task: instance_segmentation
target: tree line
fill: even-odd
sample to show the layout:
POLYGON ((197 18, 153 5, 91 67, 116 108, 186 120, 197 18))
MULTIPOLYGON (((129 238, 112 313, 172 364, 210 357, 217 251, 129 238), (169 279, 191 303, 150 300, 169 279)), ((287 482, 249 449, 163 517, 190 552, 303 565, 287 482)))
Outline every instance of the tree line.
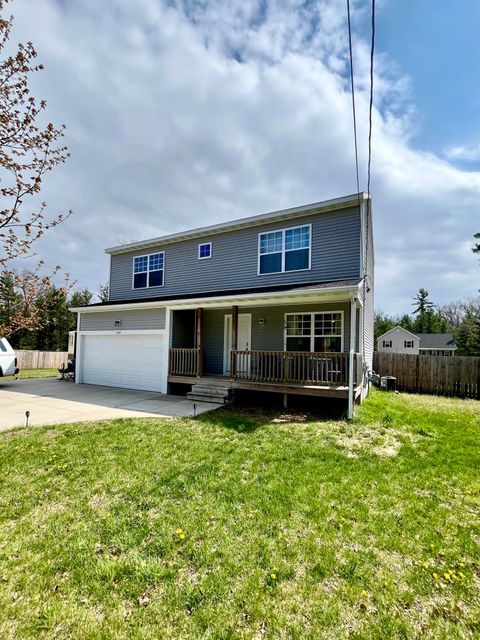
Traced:
POLYGON ((72 307, 79 307, 91 304, 95 297, 104 302, 108 301, 108 285, 101 285, 97 294, 85 288, 71 292, 68 288, 55 286, 49 278, 40 287, 37 282, 33 290, 29 290, 30 272, 20 274, 16 273, 14 277, 7 270, 0 275, 0 327, 4 328, 4 333, 14 349, 32 349, 44 351, 66 351, 68 344, 68 332, 76 329, 77 315, 68 310, 72 307), (36 320, 26 324, 22 321, 26 317, 36 320))
MULTIPOLYGON (((421 288, 414 297, 412 314, 407 314, 395 316, 380 312, 376 312, 374 328, 376 346, 378 337, 396 326, 400 326, 413 333, 452 333, 458 348, 457 355, 480 356, 480 297, 469 298, 438 306, 429 300, 429 292, 425 289, 421 288)), ((480 244, 478 249, 474 252, 480 252, 480 244)), ((474 237, 480 237, 479 233, 474 237)))

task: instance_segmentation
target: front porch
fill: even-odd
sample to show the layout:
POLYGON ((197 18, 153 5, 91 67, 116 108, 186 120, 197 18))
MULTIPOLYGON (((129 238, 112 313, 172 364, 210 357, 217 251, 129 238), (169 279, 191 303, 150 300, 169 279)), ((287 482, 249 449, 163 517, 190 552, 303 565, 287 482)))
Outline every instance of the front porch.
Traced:
POLYGON ((210 386, 223 386, 234 389, 336 398, 354 401, 360 397, 363 387, 363 367, 358 330, 360 322, 359 308, 348 301, 312 305, 241 308, 237 306, 221 309, 191 309, 174 312, 172 318, 172 339, 169 351, 168 382, 176 384, 210 386), (305 350, 305 346, 311 346, 313 350, 305 350), (314 350, 317 345, 325 349, 314 350), (265 349, 262 345, 275 347, 265 349))

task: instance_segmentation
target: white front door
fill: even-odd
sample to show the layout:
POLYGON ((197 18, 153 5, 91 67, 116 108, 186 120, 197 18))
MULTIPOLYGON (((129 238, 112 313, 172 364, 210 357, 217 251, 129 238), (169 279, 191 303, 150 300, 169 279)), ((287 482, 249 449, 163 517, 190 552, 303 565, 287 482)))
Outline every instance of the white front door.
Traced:
MULTIPOLYGON (((244 351, 250 350, 251 346, 251 314, 239 314, 238 321, 237 350, 244 351)), ((228 313, 225 317, 224 340, 224 375, 230 375, 231 352, 232 338, 232 315, 228 313)))

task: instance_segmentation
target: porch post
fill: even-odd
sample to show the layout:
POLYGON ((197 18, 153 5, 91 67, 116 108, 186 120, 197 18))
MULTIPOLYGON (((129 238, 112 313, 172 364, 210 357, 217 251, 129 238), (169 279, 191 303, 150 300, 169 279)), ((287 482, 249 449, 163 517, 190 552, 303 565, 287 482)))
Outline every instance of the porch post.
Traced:
POLYGON ((352 419, 353 415, 354 399, 354 358, 356 342, 356 301, 352 296, 350 307, 350 340, 348 382, 348 418, 352 419))
POLYGON ((203 318, 203 308, 196 308, 196 339, 195 343, 198 350, 197 369, 197 375, 198 377, 202 376, 203 372, 203 318))
MULTIPOLYGON (((232 352, 237 350, 238 346, 238 306, 234 305, 232 308, 232 331, 231 348, 232 352)), ((234 378, 236 374, 236 358, 231 356, 230 373, 231 377, 234 378)))

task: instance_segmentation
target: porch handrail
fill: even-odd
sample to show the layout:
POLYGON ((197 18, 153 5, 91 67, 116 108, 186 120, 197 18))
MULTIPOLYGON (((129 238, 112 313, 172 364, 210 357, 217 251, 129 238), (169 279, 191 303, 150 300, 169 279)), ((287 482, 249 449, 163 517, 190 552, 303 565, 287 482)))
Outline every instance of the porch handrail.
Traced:
MULTIPOLYGON (((243 351, 237 350, 232 352, 232 361, 231 365, 232 377, 237 380, 277 383, 292 383, 308 385, 331 385, 342 386, 348 384, 348 366, 349 354, 342 352, 317 352, 256 351, 243 351)), ((358 376, 361 370, 361 363, 358 359, 359 354, 354 354, 354 362, 357 374, 355 380, 358 385, 358 376)))
POLYGON ((200 348, 171 348, 169 351, 169 374, 179 376, 195 376, 199 375, 199 370, 198 370, 200 358, 200 348))

